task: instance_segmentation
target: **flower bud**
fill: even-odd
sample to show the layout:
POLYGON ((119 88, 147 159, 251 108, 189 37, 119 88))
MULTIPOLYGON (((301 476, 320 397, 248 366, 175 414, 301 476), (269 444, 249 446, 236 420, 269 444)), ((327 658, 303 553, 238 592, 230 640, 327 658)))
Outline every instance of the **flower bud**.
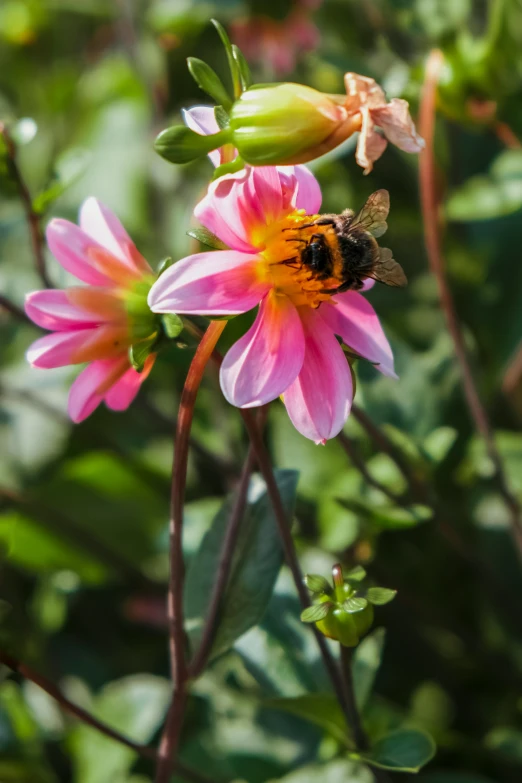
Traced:
POLYGON ((345 96, 329 96, 307 86, 290 82, 247 89, 233 105, 230 116, 230 125, 234 144, 243 160, 252 165, 267 165, 304 163, 318 157, 337 146, 361 127, 361 115, 350 115, 344 106, 345 96))
POLYGON ((382 605, 392 600, 396 591, 378 587, 363 588, 361 582, 367 574, 359 565, 344 577, 341 564, 335 564, 332 570, 333 587, 320 575, 307 575, 304 580, 309 589, 314 595, 314 603, 302 612, 301 617, 302 622, 314 622, 321 633, 347 647, 355 647, 372 626, 374 615, 373 605, 382 605))

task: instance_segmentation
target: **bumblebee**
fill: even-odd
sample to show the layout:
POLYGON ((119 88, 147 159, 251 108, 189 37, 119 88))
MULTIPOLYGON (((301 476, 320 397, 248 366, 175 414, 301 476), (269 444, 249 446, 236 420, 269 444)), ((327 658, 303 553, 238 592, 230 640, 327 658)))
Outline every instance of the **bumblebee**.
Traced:
POLYGON ((390 286, 399 287, 406 285, 407 279, 403 269, 393 258, 392 250, 385 248, 380 248, 376 240, 387 230, 386 220, 389 210, 389 195, 387 190, 381 189, 372 194, 358 213, 346 208, 341 214, 323 214, 311 223, 300 226, 299 230, 314 228, 314 232, 305 239, 301 238, 291 240, 302 244, 296 262, 308 268, 315 280, 326 280, 330 286, 332 279, 339 282, 339 286, 325 288, 324 293, 338 293, 349 290, 358 290, 362 288, 366 278, 371 278, 390 286))

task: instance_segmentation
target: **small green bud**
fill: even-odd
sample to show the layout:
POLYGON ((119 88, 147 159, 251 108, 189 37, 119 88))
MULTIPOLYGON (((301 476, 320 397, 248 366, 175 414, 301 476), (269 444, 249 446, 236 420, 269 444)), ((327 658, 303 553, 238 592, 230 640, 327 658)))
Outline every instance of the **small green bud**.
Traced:
POLYGON ((345 647, 355 647, 371 627, 374 619, 373 605, 385 604, 395 596, 396 591, 380 587, 364 588, 358 583, 366 577, 366 571, 360 566, 355 567, 344 576, 342 566, 338 563, 332 567, 333 587, 324 577, 315 574, 305 575, 304 580, 308 588, 316 596, 313 605, 304 610, 301 615, 301 621, 310 623, 314 622, 318 630, 327 637, 338 641, 345 647))
POLYGON ((361 127, 361 117, 350 115, 344 106, 346 96, 329 96, 307 86, 293 83, 282 83, 272 85, 252 87, 241 94, 232 107, 230 115, 230 125, 233 143, 243 160, 252 165, 269 165, 302 163, 313 159, 337 146, 361 127))
POLYGON ((166 129, 159 134, 155 140, 154 147, 157 153, 170 162, 179 164, 190 162, 204 156, 213 150, 229 142, 230 138, 229 130, 222 130, 217 133, 205 136, 194 131, 183 125, 177 125, 166 129))

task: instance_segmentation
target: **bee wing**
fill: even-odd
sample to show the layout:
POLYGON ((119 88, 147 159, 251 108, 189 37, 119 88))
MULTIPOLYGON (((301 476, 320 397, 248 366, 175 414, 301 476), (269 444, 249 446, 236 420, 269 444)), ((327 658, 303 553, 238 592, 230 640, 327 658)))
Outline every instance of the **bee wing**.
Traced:
POLYGON ((407 278, 401 266, 394 260, 392 251, 388 248, 378 248, 379 256, 376 262, 373 271, 367 275, 377 281, 393 287, 404 287, 407 283, 407 278))
POLYGON ((351 228, 357 226, 362 228, 376 238, 380 237, 387 229, 386 219, 388 215, 390 206, 389 195, 388 191, 384 189, 380 189, 372 194, 367 200, 365 204, 354 217, 351 223, 351 228))

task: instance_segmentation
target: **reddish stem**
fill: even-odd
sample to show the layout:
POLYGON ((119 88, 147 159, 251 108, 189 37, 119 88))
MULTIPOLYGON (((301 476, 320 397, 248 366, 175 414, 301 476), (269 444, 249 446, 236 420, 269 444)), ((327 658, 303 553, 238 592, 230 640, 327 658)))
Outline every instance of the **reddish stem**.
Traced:
POLYGON ((441 305, 452 340, 461 375, 466 401, 477 430, 484 440, 489 457, 494 465, 498 488, 510 512, 512 534, 520 556, 522 556, 522 515, 520 505, 508 486, 499 452, 496 445, 493 432, 475 383, 467 355, 462 332, 450 288, 446 276, 441 244, 441 235, 438 214, 439 203, 437 189, 434 150, 437 86, 444 59, 441 51, 433 49, 428 58, 420 108, 419 130, 427 145, 420 156, 420 191, 426 249, 431 269, 437 281, 441 305))
POLYGON ((168 596, 169 646, 173 687, 173 695, 160 745, 156 775, 156 783, 168 783, 173 767, 178 746, 187 694, 186 689, 188 674, 186 665, 183 607, 184 564, 183 560, 182 543, 183 508, 186 480, 190 433, 197 394, 205 369, 220 336, 226 325, 227 321, 213 321, 209 325, 198 346, 187 375, 181 397, 176 427, 171 490, 171 509, 169 525, 170 545, 170 566, 168 596))

